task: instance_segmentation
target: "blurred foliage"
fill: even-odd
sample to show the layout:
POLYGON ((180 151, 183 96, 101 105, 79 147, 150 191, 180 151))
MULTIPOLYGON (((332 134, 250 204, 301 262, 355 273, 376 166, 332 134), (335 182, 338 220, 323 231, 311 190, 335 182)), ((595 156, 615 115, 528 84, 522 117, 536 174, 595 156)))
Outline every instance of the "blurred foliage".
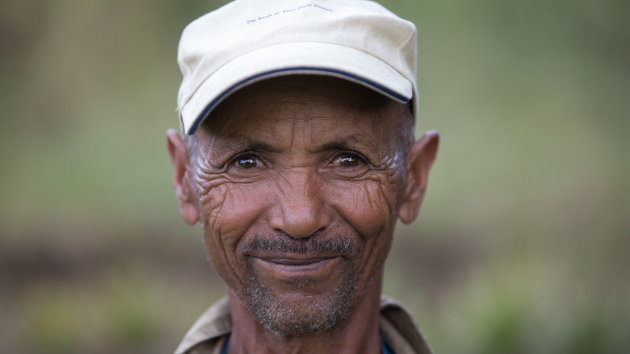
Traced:
MULTIPOLYGON (((577 0, 396 2, 389 0, 382 4, 415 22, 419 29, 419 77, 421 112, 417 130, 438 129, 442 135, 442 145, 418 223, 399 227, 388 265, 385 292, 407 303, 437 353, 622 353, 630 346, 630 284, 628 280, 630 237, 630 99, 630 23, 630 2, 577 0)), ((0 352, 39 353, 146 353, 171 351, 199 313, 226 290, 205 261, 198 227, 185 227, 177 215, 170 184, 170 168, 165 149, 165 129, 177 126, 175 103, 180 76, 175 60, 178 37, 187 22, 220 5, 220 1, 6 1, 0 3, 0 162, 0 352)))

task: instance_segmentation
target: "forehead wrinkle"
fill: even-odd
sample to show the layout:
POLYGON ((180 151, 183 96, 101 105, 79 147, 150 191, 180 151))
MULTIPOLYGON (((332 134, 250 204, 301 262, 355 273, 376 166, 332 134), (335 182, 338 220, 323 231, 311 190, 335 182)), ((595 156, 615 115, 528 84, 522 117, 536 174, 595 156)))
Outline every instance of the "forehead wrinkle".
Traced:
MULTIPOLYGON (((298 125, 299 127, 298 120, 306 121, 304 117, 298 117, 298 104, 291 104, 292 101, 286 101, 284 103, 286 107, 289 107, 289 112, 290 116, 284 119, 291 119, 290 135, 289 133, 290 139, 288 145, 291 149, 295 148, 297 131, 298 125)), ((303 127, 301 131, 302 133, 302 137, 304 132, 303 127)), ((303 126, 305 124, 301 124, 303 126)))

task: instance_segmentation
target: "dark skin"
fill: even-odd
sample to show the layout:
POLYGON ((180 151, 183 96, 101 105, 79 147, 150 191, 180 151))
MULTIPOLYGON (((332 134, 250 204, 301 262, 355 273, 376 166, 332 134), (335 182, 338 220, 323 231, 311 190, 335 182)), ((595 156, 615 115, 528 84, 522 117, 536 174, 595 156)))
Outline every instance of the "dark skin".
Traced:
POLYGON ((424 194, 429 170, 436 156, 439 138, 437 132, 428 132, 420 140, 405 142, 403 130, 412 128, 407 106, 390 100, 358 85, 337 79, 315 77, 292 76, 261 82, 240 90, 221 104, 198 130, 198 151, 189 151, 177 131, 167 131, 168 149, 174 169, 173 182, 180 214, 187 224, 202 223, 206 248, 213 266, 227 284, 233 325, 228 353, 379 353, 378 331, 379 307, 384 263, 389 251, 396 220, 409 223, 416 219, 424 194), (251 289, 267 289, 265 300, 285 315, 265 317, 256 313, 251 289), (299 327, 317 323, 322 313, 329 313, 334 320, 322 321, 322 330, 299 327), (281 244, 286 248, 255 248, 256 243, 281 244), (333 244, 341 238, 345 247, 316 247, 333 244), (313 247, 298 251, 291 246, 306 244, 313 247), (348 312, 335 317, 337 306, 348 312), (338 297, 347 299, 347 303, 336 305, 338 297), (284 321, 295 322, 296 326, 284 326, 284 321))

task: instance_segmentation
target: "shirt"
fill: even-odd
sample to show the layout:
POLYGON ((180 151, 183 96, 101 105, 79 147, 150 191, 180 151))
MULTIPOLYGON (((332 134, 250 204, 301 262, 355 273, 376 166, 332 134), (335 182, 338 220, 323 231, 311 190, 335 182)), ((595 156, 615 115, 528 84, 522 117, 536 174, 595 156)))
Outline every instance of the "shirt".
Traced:
MULTIPOLYGON (((391 351, 396 354, 432 354, 432 352, 408 311, 400 302, 382 295, 380 305, 380 317, 379 321, 380 331, 383 339, 391 351)), ((221 349, 231 330, 232 322, 227 297, 224 297, 207 309, 193 325, 177 348, 174 354, 220 354, 221 349)))

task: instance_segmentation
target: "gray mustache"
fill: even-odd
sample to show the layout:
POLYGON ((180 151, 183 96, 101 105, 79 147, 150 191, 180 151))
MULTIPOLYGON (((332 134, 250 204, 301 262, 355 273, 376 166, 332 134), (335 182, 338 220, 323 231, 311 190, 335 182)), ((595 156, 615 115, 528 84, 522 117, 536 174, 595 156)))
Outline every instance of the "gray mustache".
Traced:
POLYGON ((297 239, 293 238, 288 235, 277 235, 269 236, 255 235, 252 239, 241 245, 241 251, 246 253, 259 251, 302 254, 313 253, 332 253, 347 256, 351 256, 357 254, 357 246, 355 241, 352 237, 345 235, 319 236, 317 235, 302 239, 297 239))

